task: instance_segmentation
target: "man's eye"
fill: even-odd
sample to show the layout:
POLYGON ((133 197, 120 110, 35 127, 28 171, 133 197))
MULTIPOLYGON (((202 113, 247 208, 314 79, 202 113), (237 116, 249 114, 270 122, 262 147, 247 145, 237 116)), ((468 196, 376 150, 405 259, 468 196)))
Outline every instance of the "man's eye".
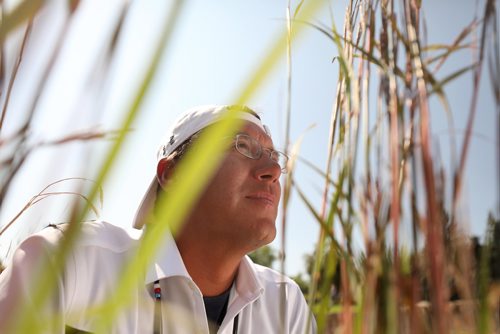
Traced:
POLYGON ((270 154, 272 160, 276 162, 279 162, 280 158, 279 153, 277 151, 269 150, 271 152, 271 156, 270 154))
POLYGON ((242 141, 238 142, 238 148, 245 151, 250 151, 250 144, 246 142, 242 141))

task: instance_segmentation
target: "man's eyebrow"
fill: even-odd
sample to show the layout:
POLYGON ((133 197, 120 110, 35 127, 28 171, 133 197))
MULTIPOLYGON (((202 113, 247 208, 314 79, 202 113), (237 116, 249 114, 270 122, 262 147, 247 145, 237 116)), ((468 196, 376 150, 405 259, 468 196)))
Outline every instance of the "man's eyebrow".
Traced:
MULTIPOLYGON (((241 131, 235 134, 237 135, 241 134, 246 135, 256 140, 260 143, 263 148, 269 149, 276 150, 276 148, 273 141, 271 137, 266 135, 260 135, 258 139, 254 136, 244 131, 241 131), (269 142, 271 143, 270 147, 269 147, 263 143, 261 143, 261 139, 265 139, 266 138, 269 137, 269 142)), ((266 142, 267 142, 267 140, 263 140, 266 142)))

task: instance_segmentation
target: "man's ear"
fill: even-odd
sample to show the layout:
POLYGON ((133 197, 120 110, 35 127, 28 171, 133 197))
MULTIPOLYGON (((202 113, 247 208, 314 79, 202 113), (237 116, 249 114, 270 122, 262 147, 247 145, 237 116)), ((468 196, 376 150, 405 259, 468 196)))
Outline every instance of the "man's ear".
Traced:
POLYGON ((174 158, 164 158, 159 161, 157 165, 157 178, 159 183, 164 190, 165 190, 168 183, 172 176, 174 169, 175 163, 173 159, 174 158))

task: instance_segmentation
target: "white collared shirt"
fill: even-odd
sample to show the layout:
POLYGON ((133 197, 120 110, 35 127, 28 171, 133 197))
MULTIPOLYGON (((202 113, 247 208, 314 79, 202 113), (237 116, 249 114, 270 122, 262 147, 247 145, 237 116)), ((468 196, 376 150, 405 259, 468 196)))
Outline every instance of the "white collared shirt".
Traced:
MULTIPOLYGON (((89 332, 95 331, 97 319, 86 312, 106 301, 116 286, 123 268, 135 251, 139 242, 120 228, 105 222, 84 223, 80 239, 67 258, 67 265, 56 283, 56 290, 49 302, 37 315, 43 321, 54 315, 62 315, 51 321, 46 333, 64 333, 65 325, 89 332)), ((185 267, 176 245, 171 236, 168 236, 145 275, 145 283, 131 292, 132 302, 121 310, 109 333, 153 333, 154 301, 152 296, 153 282, 159 279, 162 292, 162 323, 163 333, 209 333, 207 319, 202 294, 190 276, 185 267)), ((238 333, 314 333, 316 329, 303 295, 295 282, 273 270, 254 263, 246 256, 240 263, 236 280, 231 289, 227 312, 218 333, 233 333, 234 318, 238 315, 238 333)), ((62 235, 61 228, 47 228, 25 240, 17 249, 9 266, 0 276, 0 333, 6 332, 3 327, 12 316, 13 307, 18 301, 29 300, 40 256, 44 254, 49 258, 62 235)))

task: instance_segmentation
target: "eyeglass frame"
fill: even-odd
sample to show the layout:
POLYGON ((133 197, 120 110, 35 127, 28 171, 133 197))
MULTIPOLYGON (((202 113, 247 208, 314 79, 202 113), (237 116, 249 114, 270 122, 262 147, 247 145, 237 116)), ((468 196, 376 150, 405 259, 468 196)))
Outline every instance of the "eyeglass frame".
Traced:
MULTIPOLYGON (((224 139, 230 139, 233 141, 233 145, 237 152, 246 157, 253 160, 257 160, 261 158, 264 150, 269 151, 269 158, 275 162, 280 166, 280 170, 282 174, 288 173, 287 165, 289 160, 289 156, 282 152, 274 149, 263 147, 261 143, 257 140, 249 135, 245 133, 239 133, 234 136, 230 137, 224 137, 224 139), (250 156, 239 150, 237 144, 238 139, 243 136, 248 138, 252 141, 256 143, 260 149, 257 157, 250 156), (273 153, 275 153, 282 157, 284 166, 280 165, 279 160, 273 159, 273 153)), ((197 139, 202 130, 200 130, 192 135, 177 148, 171 154, 175 160, 179 160, 183 156, 185 152, 195 139, 197 139)))
POLYGON ((289 159, 288 155, 280 151, 271 148, 263 147, 261 143, 257 140, 249 135, 244 133, 239 133, 234 136, 233 141, 233 145, 237 152, 244 156, 253 160, 259 160, 266 150, 269 154, 269 158, 280 166, 281 173, 286 174, 288 171, 287 166, 289 159), (256 156, 250 155, 240 150, 241 148, 238 147, 238 141, 240 137, 245 137, 249 139, 251 143, 255 143, 259 149, 256 156), (283 160, 283 167, 280 163, 280 160, 283 160), (277 156, 276 160, 273 156, 277 156))

